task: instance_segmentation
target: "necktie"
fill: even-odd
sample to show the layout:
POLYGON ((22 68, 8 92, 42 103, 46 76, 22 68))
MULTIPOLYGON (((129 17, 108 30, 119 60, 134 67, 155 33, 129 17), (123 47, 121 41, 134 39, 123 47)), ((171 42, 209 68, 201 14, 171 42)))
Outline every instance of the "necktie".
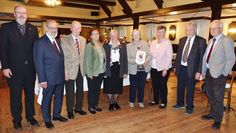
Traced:
POLYGON ((187 61, 188 57, 188 53, 190 48, 190 44, 191 38, 190 39, 189 37, 188 42, 185 48, 183 56, 183 59, 182 59, 184 63, 187 61))
POLYGON ((212 45, 208 54, 206 62, 208 63, 212 52, 213 50, 213 49, 216 39, 214 37, 212 44, 212 45))
POLYGON ((57 46, 55 41, 52 42, 54 43, 52 43, 54 48, 55 48, 58 53, 60 53, 60 51, 57 46))
POLYGON ((25 26, 24 25, 20 25, 19 28, 23 36, 25 33, 25 26))
POLYGON ((76 43, 75 43, 78 54, 79 54, 79 42, 77 38, 75 40, 76 43))

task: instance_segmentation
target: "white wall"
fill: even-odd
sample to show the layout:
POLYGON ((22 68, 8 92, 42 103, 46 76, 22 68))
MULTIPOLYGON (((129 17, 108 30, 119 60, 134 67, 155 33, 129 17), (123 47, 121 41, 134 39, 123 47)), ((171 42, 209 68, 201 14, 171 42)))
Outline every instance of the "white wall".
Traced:
MULTIPOLYGON (((139 28, 141 32, 141 36, 142 40, 146 40, 147 41, 151 39, 156 34, 156 30, 157 26, 162 25, 166 26, 167 30, 166 33, 166 37, 170 36, 169 35, 169 28, 171 25, 175 25, 176 27, 176 39, 171 42, 174 44, 178 44, 178 42, 180 38, 185 36, 185 24, 188 22, 176 22, 176 23, 158 24, 153 24, 139 25, 139 28)), ((193 20, 197 25, 197 35, 198 35, 208 40, 209 36, 209 28, 210 20, 207 20, 202 19, 198 20, 193 20)), ((126 36, 128 41, 131 41, 132 39, 131 35, 133 28, 132 26, 122 26, 116 28, 118 31, 122 29, 122 36, 126 36)), ((222 21, 224 25, 224 29, 223 32, 226 36, 228 33, 228 28, 230 23, 232 23, 232 21, 236 21, 236 19, 223 19, 220 21, 222 21)))

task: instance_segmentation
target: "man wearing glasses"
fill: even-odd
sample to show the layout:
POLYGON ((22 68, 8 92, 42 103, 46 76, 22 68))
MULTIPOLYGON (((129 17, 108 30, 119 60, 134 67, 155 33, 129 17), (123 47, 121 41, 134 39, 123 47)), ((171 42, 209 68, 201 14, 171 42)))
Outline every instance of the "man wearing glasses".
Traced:
POLYGON ((32 125, 36 126, 38 124, 37 120, 33 116, 35 115, 34 102, 34 89, 36 76, 33 59, 33 51, 34 43, 38 38, 38 31, 36 27, 26 22, 27 18, 27 11, 25 7, 21 6, 16 6, 14 9, 15 20, 9 23, 3 24, 1 30, 0 54, 3 71, 4 76, 7 78, 7 82, 10 89, 10 108, 13 119, 13 125, 15 129, 21 129, 22 127, 21 123, 22 119, 21 115, 22 113, 22 90, 24 87, 25 103, 25 112, 27 121, 32 125))
POLYGON ((223 104, 224 92, 226 81, 228 74, 230 73, 235 62, 235 57, 233 41, 222 33, 223 29, 223 23, 219 20, 215 20, 210 23, 210 33, 213 37, 209 42, 209 43, 203 59, 202 72, 204 78, 205 76, 206 90, 211 109, 209 114, 205 115, 202 116, 202 119, 207 120, 214 120, 214 124, 213 122, 212 127, 214 129, 218 129, 220 128, 223 115, 224 108, 223 104))
POLYGON ((54 20, 48 20, 46 23, 45 29, 46 31, 45 35, 35 42, 34 51, 34 59, 36 71, 38 76, 40 85, 43 89, 43 94, 42 105, 41 107, 42 111, 43 119, 47 128, 53 128, 54 126, 51 121, 52 120, 51 115, 51 101, 54 94, 53 119, 55 121, 59 121, 63 122, 67 121, 67 119, 61 116, 61 111, 62 105, 65 75, 64 74, 64 57, 63 52, 61 48, 60 43, 56 38, 58 33, 58 23, 54 20))

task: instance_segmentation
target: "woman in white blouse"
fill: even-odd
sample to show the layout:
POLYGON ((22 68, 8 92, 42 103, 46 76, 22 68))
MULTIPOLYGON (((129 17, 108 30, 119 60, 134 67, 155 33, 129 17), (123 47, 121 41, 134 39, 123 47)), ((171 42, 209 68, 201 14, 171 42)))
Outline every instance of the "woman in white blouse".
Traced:
POLYGON ((110 39, 109 43, 105 44, 104 47, 106 54, 106 68, 104 82, 104 88, 103 92, 106 94, 107 94, 109 101, 109 111, 113 111, 115 109, 120 110, 121 108, 119 104, 118 103, 118 97, 121 93, 122 95, 123 87, 123 78, 127 78, 126 77, 128 73, 128 67, 127 56, 126 45, 122 43, 119 42, 118 37, 118 32, 115 30, 111 30, 109 36, 110 34, 110 39))
POLYGON ((149 104, 153 105, 161 103, 159 107, 160 108, 162 109, 166 107, 167 103, 167 92, 168 94, 167 87, 167 83, 170 72, 170 70, 172 66, 172 60, 173 52, 172 45, 169 39, 167 39, 163 36, 165 36, 166 28, 165 26, 158 26, 157 29, 157 39, 152 41, 150 45, 150 50, 152 58, 151 67, 151 75, 153 90, 154 96, 153 101, 149 104))

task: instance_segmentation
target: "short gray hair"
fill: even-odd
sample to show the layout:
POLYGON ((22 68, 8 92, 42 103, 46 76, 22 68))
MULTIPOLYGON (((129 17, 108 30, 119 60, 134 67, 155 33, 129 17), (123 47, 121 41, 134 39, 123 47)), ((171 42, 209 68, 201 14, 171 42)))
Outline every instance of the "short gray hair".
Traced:
POLYGON ((195 22, 191 21, 189 21, 189 23, 188 21, 186 25, 188 26, 192 26, 196 28, 197 28, 197 26, 195 22))
POLYGON ((213 23, 217 24, 220 28, 223 28, 224 27, 223 22, 217 19, 215 20, 214 20, 210 23, 210 27, 213 23))

